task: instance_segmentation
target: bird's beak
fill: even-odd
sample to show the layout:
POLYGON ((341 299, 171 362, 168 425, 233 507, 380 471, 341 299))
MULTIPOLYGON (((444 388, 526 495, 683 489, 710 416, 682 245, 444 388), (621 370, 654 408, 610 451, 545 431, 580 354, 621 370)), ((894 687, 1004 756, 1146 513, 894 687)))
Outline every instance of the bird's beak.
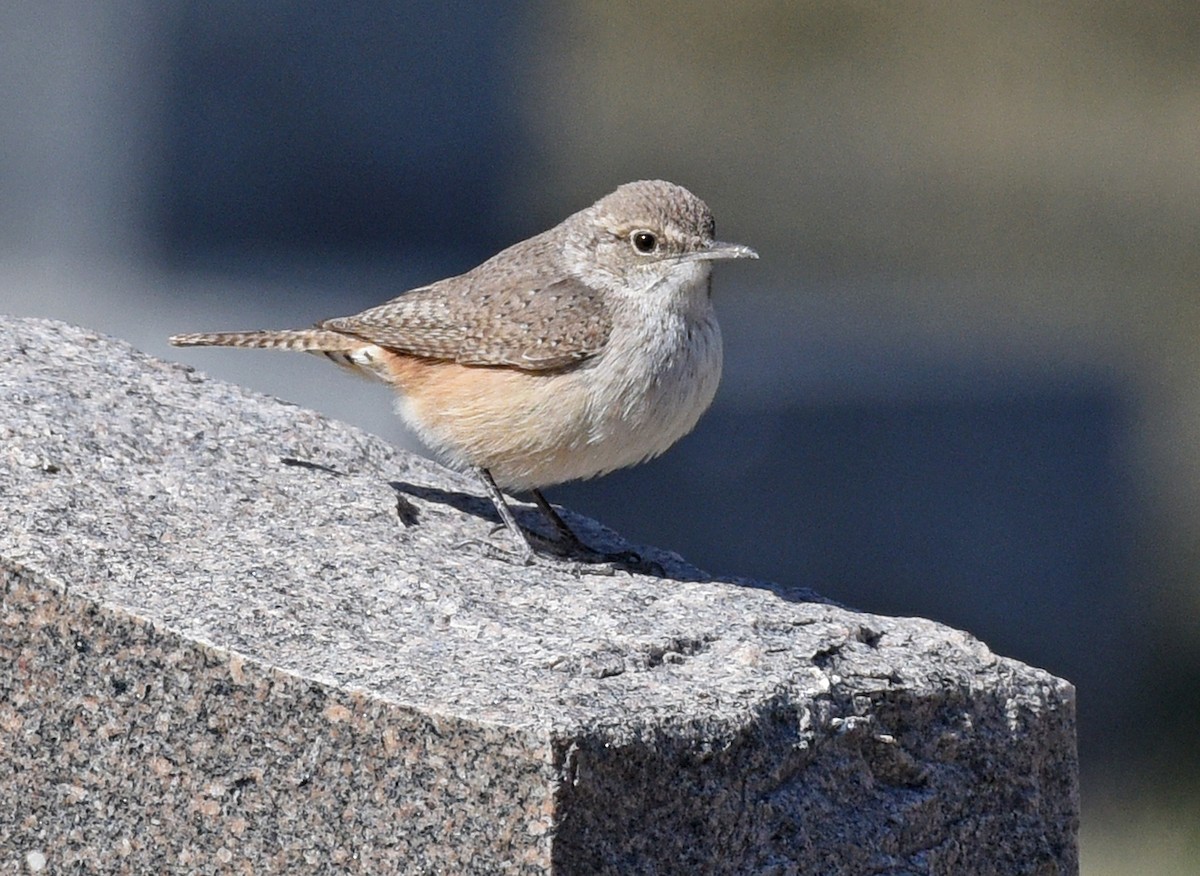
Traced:
POLYGON ((748 259, 758 259, 756 251, 744 245, 715 241, 704 249, 689 254, 690 260, 703 260, 748 259))

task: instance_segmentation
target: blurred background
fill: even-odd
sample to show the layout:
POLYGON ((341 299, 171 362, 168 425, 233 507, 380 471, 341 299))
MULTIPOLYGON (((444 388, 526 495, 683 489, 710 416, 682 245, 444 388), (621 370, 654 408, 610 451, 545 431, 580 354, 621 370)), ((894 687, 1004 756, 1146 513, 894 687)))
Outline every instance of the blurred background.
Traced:
POLYGON ((550 496, 641 541, 671 547, 708 570, 804 585, 865 611, 927 616, 973 632, 999 652, 1047 668, 1077 684, 1083 784, 1084 873, 1197 873, 1200 844, 1200 247, 1200 5, 1180 2, 1037 3, 715 2, 294 2, 54 0, 0 5, 0 312, 67 319, 129 340, 142 349, 348 420, 408 447, 384 388, 352 380, 313 357, 168 348, 170 332, 299 326, 366 308, 417 284, 466 270, 503 246, 548 227, 629 179, 662 177, 690 187, 714 208, 720 237, 755 246, 760 262, 719 267, 715 290, 726 339, 726 373, 716 404, 694 433, 659 461, 602 480, 550 490, 550 496))

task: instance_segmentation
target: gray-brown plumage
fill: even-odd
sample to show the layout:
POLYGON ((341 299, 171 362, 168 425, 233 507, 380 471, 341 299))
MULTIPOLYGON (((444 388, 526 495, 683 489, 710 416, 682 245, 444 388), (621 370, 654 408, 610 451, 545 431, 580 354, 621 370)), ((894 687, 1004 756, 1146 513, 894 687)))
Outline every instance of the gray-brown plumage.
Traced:
MULTIPOLYGON (((353 335, 386 348, 428 358, 449 360, 466 365, 510 366, 525 370, 555 369, 570 365, 597 353, 607 340, 611 327, 610 313, 600 293, 571 277, 555 279, 533 276, 517 267, 497 290, 485 271, 478 269, 464 276, 418 289, 355 316, 322 321, 318 327, 353 335)), ((507 267, 503 261, 484 263, 492 267, 507 267)))
POLYGON ((592 356, 606 343, 611 326, 609 309, 600 290, 587 286, 568 274, 549 232, 510 247, 467 273, 409 291, 381 305, 352 316, 322 320, 314 329, 175 335, 170 342, 178 346, 234 346, 342 353, 368 342, 396 352, 466 365, 507 366, 533 371, 562 368, 592 356))
POLYGON ((712 261, 757 256, 746 247, 714 241, 714 222, 706 205, 684 188, 660 180, 625 185, 551 229, 508 248, 467 273, 412 290, 357 315, 324 320, 311 329, 176 335, 170 341, 179 346, 212 345, 288 349, 317 353, 389 383, 399 392, 398 413, 429 445, 452 464, 479 470, 505 521, 524 540, 495 485, 532 491, 546 509, 538 487, 594 476, 656 456, 689 431, 712 400, 721 371, 721 342, 709 291, 712 261))

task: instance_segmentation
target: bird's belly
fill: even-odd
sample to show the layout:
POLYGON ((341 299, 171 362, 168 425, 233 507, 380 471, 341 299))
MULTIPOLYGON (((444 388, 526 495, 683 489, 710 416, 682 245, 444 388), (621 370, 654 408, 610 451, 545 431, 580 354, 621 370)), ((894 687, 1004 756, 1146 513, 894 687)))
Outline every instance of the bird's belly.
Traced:
POLYGON ((652 345, 660 354, 653 357, 631 344, 627 350, 615 345, 587 363, 570 371, 546 374, 509 369, 426 362, 393 381, 402 389, 397 411, 425 442, 450 464, 487 467, 501 487, 520 490, 593 477, 658 456, 691 430, 714 398, 721 371, 721 338, 714 319, 681 329, 678 343, 652 345))

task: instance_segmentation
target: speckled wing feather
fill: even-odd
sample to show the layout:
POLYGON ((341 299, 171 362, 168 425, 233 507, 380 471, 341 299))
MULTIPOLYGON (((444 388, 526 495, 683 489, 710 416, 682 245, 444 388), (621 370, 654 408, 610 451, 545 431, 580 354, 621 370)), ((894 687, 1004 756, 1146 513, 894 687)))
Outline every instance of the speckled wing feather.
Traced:
POLYGON ((322 321, 317 327, 354 335, 383 347, 417 356, 454 361, 462 364, 504 366, 534 371, 563 369, 600 352, 611 329, 611 318, 599 292, 573 279, 512 285, 487 288, 469 274, 412 290, 386 303, 356 315, 322 321))

